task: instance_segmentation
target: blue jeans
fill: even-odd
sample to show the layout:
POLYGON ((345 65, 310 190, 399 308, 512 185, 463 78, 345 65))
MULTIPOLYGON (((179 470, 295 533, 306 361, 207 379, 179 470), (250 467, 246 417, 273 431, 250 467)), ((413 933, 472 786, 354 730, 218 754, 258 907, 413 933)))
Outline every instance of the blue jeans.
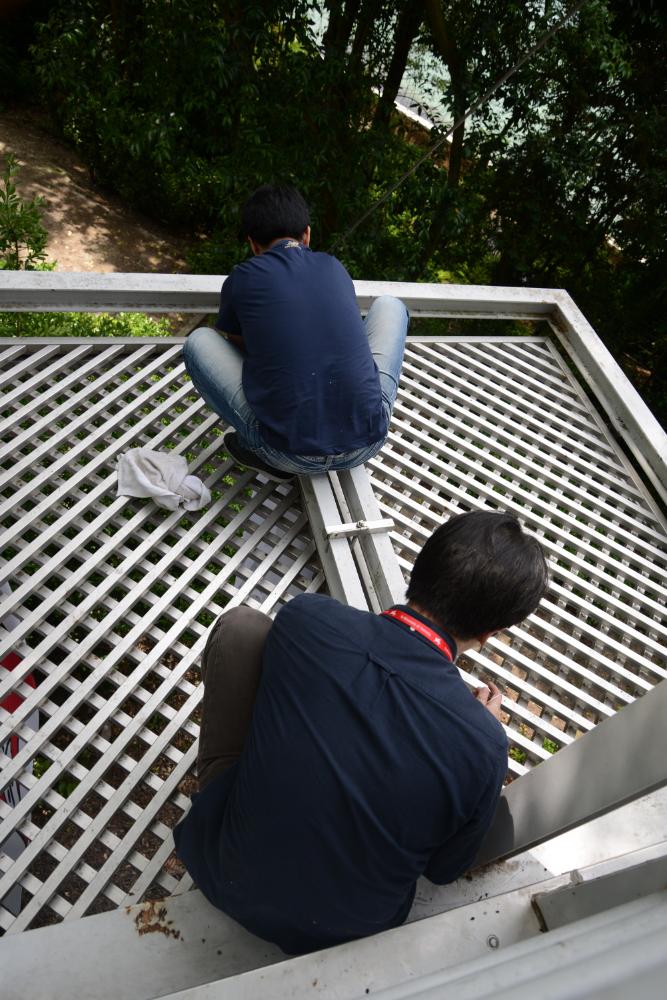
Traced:
MULTIPOLYGON (((362 464, 379 452, 384 443, 384 439, 350 452, 333 456, 312 456, 288 454, 272 447, 263 440, 258 421, 246 398, 242 384, 243 354, 218 332, 204 326, 192 332, 186 340, 183 350, 185 366, 195 387, 211 409, 236 430, 242 445, 256 454, 262 461, 275 468, 295 474, 309 474, 353 468, 362 464)), ((400 300, 390 296, 381 296, 374 301, 364 322, 371 350, 379 372, 383 408, 389 424, 396 397, 409 319, 407 308, 400 300)))

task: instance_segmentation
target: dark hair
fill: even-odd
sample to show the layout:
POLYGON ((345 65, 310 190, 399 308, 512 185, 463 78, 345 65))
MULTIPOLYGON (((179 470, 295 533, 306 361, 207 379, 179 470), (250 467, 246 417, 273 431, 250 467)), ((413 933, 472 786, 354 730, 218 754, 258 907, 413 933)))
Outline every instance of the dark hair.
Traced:
POLYGON ((309 209, 304 199, 298 190, 293 187, 271 184, 266 184, 256 190, 243 205, 241 212, 241 225, 244 236, 249 236, 263 247, 280 237, 289 237, 300 239, 310 223, 309 209))
POLYGON ((548 586, 548 569, 543 551, 536 538, 524 533, 517 518, 505 512, 469 512, 452 517, 432 534, 418 555, 414 565, 407 593, 407 598, 429 617, 460 639, 470 639, 508 627, 521 621, 536 609, 548 586))

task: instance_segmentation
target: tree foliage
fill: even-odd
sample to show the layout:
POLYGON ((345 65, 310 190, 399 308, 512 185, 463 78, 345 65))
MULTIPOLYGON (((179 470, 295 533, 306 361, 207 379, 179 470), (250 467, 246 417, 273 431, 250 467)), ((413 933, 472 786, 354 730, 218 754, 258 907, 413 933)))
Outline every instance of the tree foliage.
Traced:
MULTIPOLYGON (((19 169, 15 156, 9 154, 5 161, 4 173, 0 175, 0 270, 55 270, 56 262, 46 262, 47 232, 42 223, 41 213, 43 202, 42 198, 24 199, 19 195, 14 182, 19 169)), ((74 336, 85 337, 108 336, 166 336, 171 332, 167 319, 156 320, 141 313, 98 314, 82 313, 16 313, 0 311, 0 336, 74 336)))
POLYGON ((14 182, 18 167, 15 156, 11 154, 6 157, 4 172, 0 178, 0 270, 33 270, 46 259, 47 233, 41 221, 41 208, 44 201, 39 197, 28 201, 20 198, 14 182))
POLYGON ((371 278, 472 281, 566 287, 656 407, 665 410, 665 138, 665 13, 656 0, 589 0, 574 18, 471 119, 457 129, 445 152, 428 160, 349 238, 341 240, 348 228, 415 162, 429 138, 394 113, 393 104, 407 61, 422 58, 429 67, 441 119, 452 121, 563 15, 573 0, 340 0, 216 0, 204 5, 188 0, 60 0, 40 7, 33 64, 44 96, 100 181, 165 221, 210 235, 193 257, 200 269, 225 272, 238 258, 237 208, 249 191, 269 178, 297 182, 313 206, 316 244, 336 249, 356 275, 371 278), (319 17, 325 29, 318 35, 313 26, 319 17))

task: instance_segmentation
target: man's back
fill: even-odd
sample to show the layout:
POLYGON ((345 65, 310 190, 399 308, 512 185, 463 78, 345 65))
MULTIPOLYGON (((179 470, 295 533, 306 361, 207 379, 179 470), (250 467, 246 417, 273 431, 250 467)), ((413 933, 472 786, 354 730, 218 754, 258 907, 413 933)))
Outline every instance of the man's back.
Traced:
POLYGON ((299 455, 337 455, 370 445, 387 435, 387 418, 383 412, 380 382, 356 301, 352 281, 340 261, 326 253, 315 253, 298 241, 285 238, 261 254, 236 266, 223 286, 217 326, 228 333, 243 335, 244 347, 243 387, 247 398, 262 427, 263 436, 271 446, 299 455))
POLYGON ((208 898, 251 930, 294 953, 321 947, 396 926, 405 919, 413 898, 416 878, 424 871, 438 883, 454 879, 469 866, 492 815, 506 766, 507 743, 500 726, 466 689, 455 667, 433 644, 400 622, 347 608, 324 596, 303 596, 283 607, 268 635, 251 728, 239 763, 205 787, 177 834, 178 852, 208 898))

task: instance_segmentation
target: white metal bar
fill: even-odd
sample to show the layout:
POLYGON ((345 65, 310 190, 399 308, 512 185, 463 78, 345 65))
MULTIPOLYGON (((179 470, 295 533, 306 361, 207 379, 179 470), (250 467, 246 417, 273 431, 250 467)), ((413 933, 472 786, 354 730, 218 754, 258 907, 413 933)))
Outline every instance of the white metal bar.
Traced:
MULTIPOLYGON (((85 365, 78 366, 49 389, 39 388, 31 402, 20 401, 13 416, 13 420, 9 418, 2 426, 3 433, 11 427, 12 423, 24 424, 33 411, 46 408, 52 399, 65 394, 65 400, 49 411, 45 420, 38 420, 26 427, 24 431, 12 439, 12 446, 15 451, 27 440, 53 425, 59 418, 66 417, 69 410, 80 405, 106 385, 107 381, 123 373, 127 366, 127 358, 121 346, 117 345, 104 352, 95 352, 85 365), (97 378, 85 380, 92 373, 99 372, 100 366, 120 355, 120 359, 114 368, 101 374, 97 378), (69 387, 78 383, 80 388, 72 392, 69 387)), ((62 371, 62 359, 60 359, 60 370, 58 374, 62 371)), ((73 363, 70 357, 68 364, 73 363)))
POLYGON ((204 312, 217 312, 223 277, 177 274, 133 274, 111 273, 104 274, 65 272, 17 272, 8 277, 8 272, 0 273, 0 308, 9 311, 37 311, 60 312, 87 311, 204 312))
MULTIPOLYGON (((25 369, 31 370, 36 352, 29 352, 26 356, 26 347, 24 338, 11 338, 0 338, 2 342, 2 354, 0 360, 0 388, 8 383, 12 385, 25 369), (11 361, 16 357, 16 362, 11 361)), ((60 344, 49 337, 50 343, 44 338, 44 350, 41 354, 41 359, 46 359, 54 353, 60 352, 60 344)))
POLYGON ((600 399, 614 425, 628 445, 637 461, 664 502, 667 502, 667 436, 649 409, 608 352, 598 336, 567 293, 559 292, 556 315, 551 319, 551 326, 567 352, 573 359, 591 388, 600 399))
MULTIPOLYGON (((112 404, 120 400, 142 382, 166 360, 158 355, 143 368, 113 390, 81 416, 42 443, 29 454, 16 462, 10 474, 0 475, 0 488, 43 457, 54 452, 58 445, 65 442, 78 431, 85 434, 85 438, 80 439, 40 477, 31 481, 16 493, 16 502, 24 497, 28 490, 40 484, 45 475, 53 475, 57 470, 72 464, 73 460, 100 438, 109 432, 106 424, 91 429, 90 424, 94 416, 102 416, 112 404)), ((124 418, 147 403, 170 383, 178 377, 178 371, 172 371, 162 378, 160 382, 152 382, 147 390, 140 394, 130 403, 123 399, 125 406, 124 418)), ((0 514, 4 512, 6 504, 0 507, 0 514)), ((187 387, 183 386, 180 391, 187 392, 187 387)), ((117 441, 112 450, 117 450, 117 441)))
MULTIPOLYGON (((10 929, 9 933, 16 933, 26 928, 45 903, 49 903, 63 876, 78 860, 94 840, 98 832, 112 817, 117 810, 125 801, 135 786, 142 780, 143 774, 156 760, 161 751, 161 742, 156 740, 152 747, 148 749, 142 758, 142 767, 131 770, 120 787, 115 790, 95 818, 81 834, 74 845, 69 849, 66 856, 43 883, 39 891, 22 910, 10 929)), ((172 738, 199 702, 201 694, 198 688, 193 696, 187 700, 165 729, 163 735, 164 742, 172 738)), ((101 774, 107 768, 103 757, 92 770, 101 774)), ((141 708, 140 714, 146 715, 150 701, 157 704, 155 696, 141 708)), ((114 855, 116 866, 121 858, 114 855)), ((27 851, 21 857, 25 863, 27 851)), ((57 827, 52 818, 49 823, 57 827)), ((132 729, 137 727, 134 719, 132 729)), ((142 832, 140 822, 138 832, 142 832)))
MULTIPOLYGON (((9 407, 15 402, 19 402, 22 397, 41 385, 57 374, 62 366, 62 361, 56 345, 51 345, 42 350, 32 353, 17 366, 13 366, 8 375, 13 388, 2 397, 3 407, 9 407), (37 368, 34 374, 25 381, 16 383, 22 370, 32 371, 37 368), (36 367, 42 363, 53 357, 55 353, 55 359, 50 362, 46 368, 36 367)), ((92 348, 82 340, 75 350, 74 360, 85 356, 92 348)))
MULTIPOLYGON (((370 577, 372 586, 383 608, 402 602, 405 596, 405 583, 388 532, 393 526, 392 518, 388 528, 379 534, 360 538, 359 543, 370 577)), ((351 515, 355 518, 367 518, 376 522, 380 517, 380 511, 365 467, 358 468, 338 473, 338 477, 351 515)))
MULTIPOLYGON (((123 615, 139 598, 143 589, 147 589, 171 563, 175 562, 180 551, 187 547, 190 535, 194 535, 214 521, 225 507, 219 500, 203 514, 189 533, 185 533, 174 548, 169 550, 155 567, 153 580, 149 578, 135 588, 130 589, 126 595, 98 626, 92 630, 78 646, 78 656, 69 657, 64 663, 74 667, 85 652, 91 649, 105 637, 114 621, 122 620, 123 615)), ((42 681, 29 698, 0 725, 0 744, 59 681, 59 676, 67 668, 62 664, 60 671, 42 681)), ((218 535, 218 549, 241 527, 247 516, 247 511, 241 511, 218 535)), ((25 658, 28 664, 37 663, 44 650, 49 648, 59 639, 47 634, 40 647, 25 658)), ((183 579, 194 577, 200 565, 210 561, 211 553, 203 552, 183 573, 183 579)), ((114 651, 114 656, 121 656, 126 648, 130 648, 140 636, 135 628, 114 651)), ((256 494, 248 503, 248 510, 256 509, 273 489, 270 485, 256 494)), ((26 747, 13 760, 7 768, 8 774, 19 770, 30 748, 26 747)), ((58 720, 52 717, 38 732, 31 742, 44 738, 48 729, 56 725, 58 720)), ((97 686, 101 678, 93 672, 81 685, 81 689, 97 686)), ((240 560, 238 552, 245 552, 248 545, 246 541, 227 564, 228 572, 240 560)), ((279 506, 264 522, 263 528, 266 532, 282 511, 279 506)), ((169 605, 169 595, 165 594, 151 614, 156 617, 161 610, 169 605)), ((217 579, 204 592, 213 595, 217 586, 217 579)), ((144 662, 142 669, 153 659, 153 650, 144 662)), ((251 538, 252 545, 257 542, 254 534, 251 538)), ((190 617, 194 617, 194 608, 190 608, 190 617)), ((8 714, 0 710, 0 718, 8 714)), ((175 626, 183 628, 178 621, 175 626)), ((178 520, 174 515, 173 522, 178 520)))
MULTIPOLYGON (((225 275, 118 274, 114 273, 101 274, 66 272, 17 272, 0 273, 0 308, 9 311, 115 311, 134 310, 152 312, 214 312, 218 310, 220 290, 225 275)), ((400 296, 409 308, 422 314, 495 316, 500 313, 510 318, 543 317, 553 311, 556 292, 550 289, 534 289, 493 286, 458 286, 454 285, 355 281, 355 288, 360 308, 367 309, 376 297, 387 294, 400 296)))
POLYGON ((667 784, 667 728, 663 725, 667 712, 667 682, 661 682, 655 689, 562 750, 536 770, 504 789, 493 824, 477 856, 476 863, 480 864, 527 849, 575 826, 583 821, 592 819, 667 784))
POLYGON ((342 518, 327 475, 318 475, 310 477, 300 477, 299 482, 306 510, 310 521, 311 529, 321 562, 324 568, 330 594, 338 600, 363 610, 368 610, 368 602, 358 576, 347 538, 329 537, 326 526, 344 522, 342 518))
MULTIPOLYGON (((592 445, 597 451, 601 450, 618 461, 613 448, 606 440, 602 441, 590 428, 590 419, 584 419, 583 411, 577 415, 578 419, 573 422, 569 408, 562 402, 551 399, 548 410, 541 401, 539 386, 534 384, 535 393, 526 392, 523 384, 512 376, 511 371, 496 370, 490 371, 481 351, 475 354, 468 350, 463 351, 460 344, 447 352, 445 375, 451 366, 460 373, 464 387, 474 375, 475 382, 489 391, 491 396, 510 404, 520 403, 524 415, 521 422, 526 419, 526 415, 533 417, 539 429, 543 429, 545 421, 566 436, 569 446, 579 448, 584 452, 592 445)), ((442 377, 443 359, 441 351, 433 344, 420 348, 420 357, 433 358, 436 372, 442 377)), ((579 410, 579 399, 574 402, 579 410)))
MULTIPOLYGON (((594 614, 609 625, 617 626, 622 623, 624 631, 637 643, 652 650, 657 655, 663 655, 664 644, 650 635, 650 630, 658 627, 655 621, 636 608, 631 608, 612 593, 605 593, 604 600, 619 617, 615 618, 600 606, 598 587, 583 575, 577 575, 561 563, 558 567, 558 574, 576 588, 585 592, 589 601, 594 605, 594 614)), ((405 453, 396 452, 391 441, 379 457, 370 461, 373 470, 372 483, 379 496, 388 489, 383 477, 389 475, 407 489, 419 489, 420 482, 429 484, 435 488, 441 488, 442 480, 429 470, 419 466, 405 453), (388 468, 388 458, 412 475, 397 471, 397 467, 388 468)), ((408 538, 396 532, 392 533, 394 544, 398 549, 401 562, 401 548, 414 549, 414 556, 430 532, 440 522, 440 518, 424 507, 421 519, 433 519, 430 529, 423 528, 416 522, 407 521, 411 531, 421 534, 422 540, 419 545, 413 545, 408 538)), ((450 503, 449 512, 454 513, 471 506, 471 499, 466 492, 449 480, 447 487, 447 498, 441 500, 443 514, 450 503)), ((526 509, 506 496, 503 501, 503 506, 521 516, 539 531, 541 525, 526 509)), ((583 603, 568 590, 552 579, 551 590, 559 594, 566 600, 579 604, 583 603)), ((398 522, 402 519, 400 513, 393 504, 387 504, 381 500, 380 507, 398 522)), ((544 546, 554 555, 559 556, 560 550, 551 546, 548 541, 542 539, 544 546)), ((487 499, 494 500, 492 492, 487 499)))
MULTIPOLYGON (((49 576, 58 574, 62 566, 91 539, 104 534, 104 529, 112 523, 128 505, 128 497, 116 497, 108 506, 104 506, 96 517, 89 519, 85 516, 102 496, 109 493, 116 481, 110 476, 80 498, 71 508, 65 510, 59 519, 47 524, 32 543, 22 548, 14 558, 5 563, 0 571, 0 579, 11 579, 25 563, 36 558, 50 540, 58 545, 56 553, 0 604, 0 619, 20 605, 31 590, 49 576), (62 534, 63 527, 73 522, 81 527, 72 540, 62 534)), ((0 642, 0 657, 8 650, 10 641, 24 634, 43 618, 65 593, 75 588, 80 581, 106 559, 126 536, 139 529, 155 512, 155 507, 145 504, 130 520, 126 520, 111 538, 107 535, 104 543, 75 571, 67 571, 63 582, 37 610, 24 618, 20 625, 4 642, 0 642)), ((154 440, 156 447, 187 420, 187 414, 182 414, 154 440)), ((195 474, 206 460, 206 451, 191 463, 190 471, 195 474)), ((33 511, 27 523, 31 526, 41 523, 33 511)), ((218 475, 211 475, 204 480, 207 486, 211 487, 218 475)), ((187 450, 187 439, 175 449, 176 453, 187 450)), ((109 586, 113 585, 114 578, 110 577, 109 586)), ((2 688, 0 684, 0 701, 2 697, 2 688)))

